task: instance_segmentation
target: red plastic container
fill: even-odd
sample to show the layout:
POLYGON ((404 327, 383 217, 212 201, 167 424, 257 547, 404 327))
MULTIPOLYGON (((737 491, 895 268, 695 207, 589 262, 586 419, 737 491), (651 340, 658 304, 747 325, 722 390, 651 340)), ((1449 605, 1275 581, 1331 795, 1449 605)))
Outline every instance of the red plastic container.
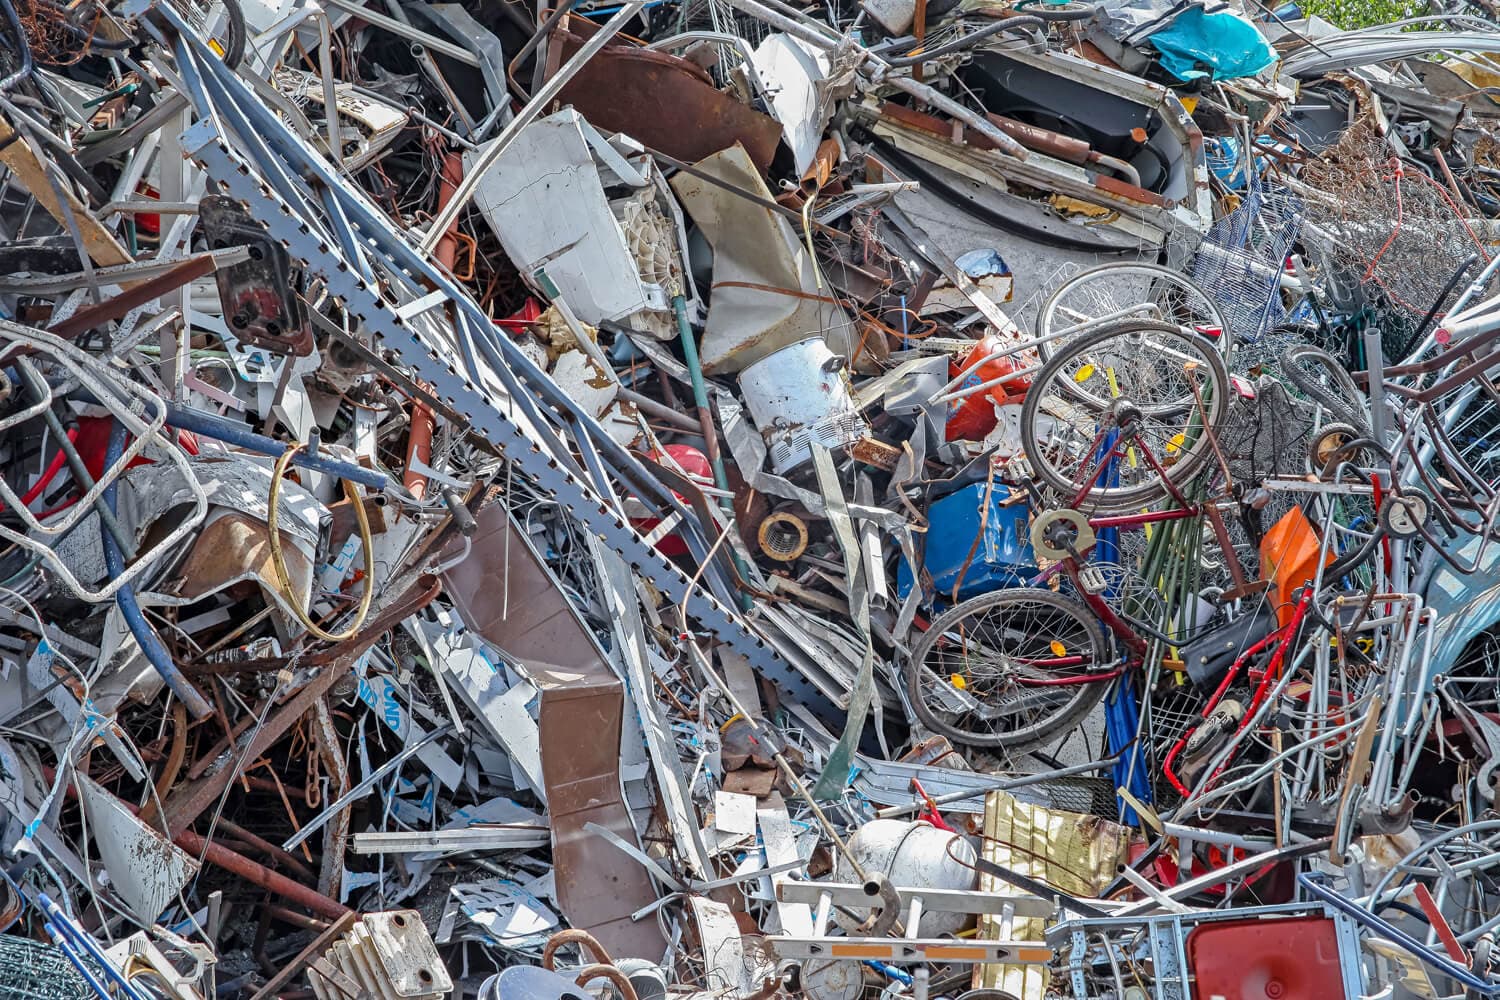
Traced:
MULTIPOLYGON (((688 445, 670 444, 664 449, 678 465, 692 478, 707 484, 712 484, 712 468, 707 458, 700 450, 688 445)), ((688 550, 685 542, 676 533, 666 535, 657 541, 654 547, 664 556, 686 555, 688 550)), ((632 525, 643 534, 647 534, 662 522, 656 518, 632 518, 632 525)), ((674 496, 682 497, 674 492, 674 496)))
MULTIPOLYGON (((945 435, 946 440, 980 440, 994 430, 998 421, 995 406, 1019 400, 1029 385, 1029 379, 1016 379, 950 403, 945 435)), ((967 375, 959 388, 969 388, 1018 371, 1023 367, 1015 355, 991 360, 967 375)), ((950 363, 949 378, 955 378, 973 362, 1006 345, 1005 341, 992 334, 980 340, 966 353, 950 363)))

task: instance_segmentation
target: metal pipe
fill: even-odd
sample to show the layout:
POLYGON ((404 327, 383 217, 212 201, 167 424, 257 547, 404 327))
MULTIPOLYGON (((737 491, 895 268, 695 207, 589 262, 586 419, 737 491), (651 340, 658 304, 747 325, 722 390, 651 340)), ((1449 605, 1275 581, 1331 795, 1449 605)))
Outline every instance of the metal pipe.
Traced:
POLYGON ((1364 926, 1373 929, 1424 963, 1486 997, 1500 995, 1500 984, 1478 976, 1466 967, 1429 948, 1400 928, 1358 905, 1348 898, 1330 889, 1318 879, 1305 873, 1297 876, 1298 883, 1314 897, 1338 910, 1364 926))
POLYGON ((314 890, 267 868, 254 861, 211 841, 190 830, 185 830, 174 836, 173 843, 182 849, 269 891, 275 895, 305 908, 330 920, 338 920, 351 911, 346 907, 314 890))
MULTIPOLYGON (((330 19, 325 15, 317 19, 319 35, 319 63, 325 109, 325 124, 330 155, 335 166, 342 170, 344 165, 340 132, 336 87, 334 77, 330 19)), ((231 4, 237 0, 228 0, 231 4)))
MULTIPOLYGON (((699 420, 716 485, 720 490, 729 491, 729 487, 723 459, 718 446, 717 436, 713 423, 712 414, 696 343, 687 314, 685 297, 679 292, 671 297, 687 367, 689 371, 699 420)), ((721 505, 732 514, 732 499, 721 498, 721 505)))
MULTIPOLYGON (((874 81, 900 89, 968 125, 995 143, 999 150, 1019 160, 1027 160, 1028 153, 1022 145, 981 116, 931 87, 905 76, 890 74, 892 66, 862 47, 858 47, 864 61, 872 64, 874 81)), ((801 21, 775 10, 756 0, 730 0, 731 5, 826 52, 831 52, 841 43, 813 29, 801 21)))
POLYGON ((296 876, 307 882, 315 882, 317 876, 293 855, 229 819, 221 815, 217 825, 230 835, 243 841, 249 846, 284 865, 296 876))
MULTIPOLYGON (((440 182, 437 207, 440 213, 452 199, 463 179, 462 155, 455 151, 451 151, 445 156, 440 173, 440 182)), ((458 224, 457 216, 439 240, 435 248, 435 259, 452 275, 456 259, 458 224)))
MULTIPOLYGON (((188 709, 195 719, 201 720, 213 714, 213 708, 176 665, 154 628, 146 621, 137 601, 134 589, 129 583, 119 587, 115 597, 122 616, 145 656, 170 690, 188 709)), ((101 539, 108 577, 118 579, 124 572, 122 553, 101 516, 101 539)), ((109 468, 118 462, 124 451, 126 428, 122 422, 114 420, 105 456, 105 467, 109 468)), ((104 488, 100 502, 113 513, 118 491, 117 479, 104 488)))
MULTIPOLYGON (((432 83, 438 90, 466 130, 473 132, 475 124, 467 109, 446 79, 428 50, 428 43, 424 40, 414 40, 409 50, 432 83)), ((395 20, 411 28, 411 22, 398 0, 385 0, 386 6, 395 20)))
POLYGON ((969 387, 958 389, 930 400, 928 405, 935 405, 947 402, 952 402, 985 392, 1006 383, 1027 378, 1037 373, 1042 366, 1033 367, 1005 374, 969 387))
MULTIPOLYGON (((44 420, 52 434, 57 438, 60 450, 80 492, 86 494, 94 488, 95 482, 84 461, 53 408, 50 404, 43 412, 44 420)), ((127 561, 135 558, 136 552, 134 541, 124 530, 102 494, 93 504, 102 524, 112 537, 127 561)), ((50 391, 44 380, 25 358, 17 360, 17 368, 38 400, 49 400, 50 391)), ((111 464, 106 462, 104 472, 111 464)))
POLYGON ((647 414, 665 421, 680 430, 696 434, 702 430, 698 422, 660 402, 624 386, 619 386, 618 393, 620 398, 631 403, 647 414))
MULTIPOLYGON (((219 440, 239 448, 267 456, 278 457, 287 450, 286 445, 272 438, 246 430, 243 426, 213 414, 168 402, 166 422, 169 426, 219 440)), ((292 460, 292 465, 355 482, 373 489, 384 490, 390 487, 390 479, 383 474, 352 463, 311 455, 304 448, 292 460)))
POLYGON ((370 24, 417 43, 429 50, 476 68, 481 67, 481 60, 476 54, 467 49, 417 29, 394 18, 375 12, 356 0, 326 0, 332 5, 355 15, 370 24))
POLYGON ((426 468, 432 457, 432 444, 436 423, 432 410, 420 401, 414 401, 412 409, 406 456, 406 467, 403 473, 403 486, 416 500, 422 500, 426 494, 429 476, 413 467, 418 463, 426 468))

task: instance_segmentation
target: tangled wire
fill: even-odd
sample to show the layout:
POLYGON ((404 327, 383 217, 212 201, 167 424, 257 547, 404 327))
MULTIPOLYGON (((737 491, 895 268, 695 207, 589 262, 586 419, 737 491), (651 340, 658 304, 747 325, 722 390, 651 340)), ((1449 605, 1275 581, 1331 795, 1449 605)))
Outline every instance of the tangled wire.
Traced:
POLYGON ((55 0, 15 0, 15 9, 34 56, 40 62, 54 66, 73 65, 88 56, 95 47, 95 37, 103 19, 103 11, 97 4, 89 0, 70 7, 55 0))
POLYGON ((1428 175, 1418 165, 1397 159, 1369 116, 1362 114, 1331 149, 1305 165, 1301 179, 1322 197, 1307 197, 1303 241, 1316 243, 1328 262, 1339 270, 1379 286, 1397 307, 1418 317, 1428 309, 1435 289, 1442 288, 1468 256, 1485 248, 1455 200, 1440 181, 1428 175))

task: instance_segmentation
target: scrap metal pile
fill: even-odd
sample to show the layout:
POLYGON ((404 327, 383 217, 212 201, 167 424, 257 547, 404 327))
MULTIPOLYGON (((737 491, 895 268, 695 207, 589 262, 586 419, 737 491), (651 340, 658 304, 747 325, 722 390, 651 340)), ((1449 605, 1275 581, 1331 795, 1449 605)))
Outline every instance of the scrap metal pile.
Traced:
POLYGON ((0 995, 9 998, 275 998, 1173 1000, 1500 996, 1500 810, 1500 384, 1500 13, 1483 0, 1380 27, 1343 31, 1296 8, 1164 0, 646 0, 532 6, 511 0, 0 0, 0 995))

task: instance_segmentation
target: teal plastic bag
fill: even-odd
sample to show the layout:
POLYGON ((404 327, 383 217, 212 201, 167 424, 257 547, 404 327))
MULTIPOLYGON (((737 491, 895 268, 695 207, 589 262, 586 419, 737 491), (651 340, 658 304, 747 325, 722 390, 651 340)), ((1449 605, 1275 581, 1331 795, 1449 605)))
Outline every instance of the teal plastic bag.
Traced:
POLYGON ((1230 12, 1207 14, 1195 6, 1177 17, 1170 26, 1150 36, 1149 41, 1160 53, 1162 66, 1175 77, 1183 81, 1209 77, 1216 79, 1231 79, 1255 75, 1273 64, 1277 58, 1269 44, 1252 23, 1230 12))

